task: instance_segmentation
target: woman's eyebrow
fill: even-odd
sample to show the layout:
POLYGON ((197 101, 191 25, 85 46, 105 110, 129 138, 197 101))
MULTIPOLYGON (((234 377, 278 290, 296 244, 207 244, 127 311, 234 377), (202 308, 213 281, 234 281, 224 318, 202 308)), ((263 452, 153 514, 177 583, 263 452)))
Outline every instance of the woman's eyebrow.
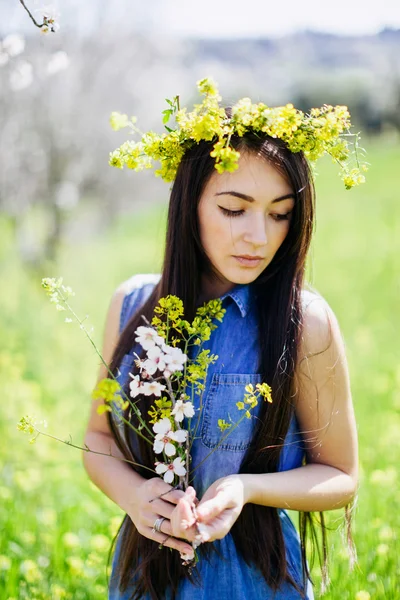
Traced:
MULTIPOLYGON (((244 200, 249 202, 253 202, 255 201, 253 197, 246 194, 234 191, 226 191, 224 192, 220 192, 215 194, 216 196, 225 195, 230 195, 244 200)), ((275 203, 291 198, 295 199, 295 195, 294 193, 290 193, 279 197, 272 200, 272 203, 275 203)))

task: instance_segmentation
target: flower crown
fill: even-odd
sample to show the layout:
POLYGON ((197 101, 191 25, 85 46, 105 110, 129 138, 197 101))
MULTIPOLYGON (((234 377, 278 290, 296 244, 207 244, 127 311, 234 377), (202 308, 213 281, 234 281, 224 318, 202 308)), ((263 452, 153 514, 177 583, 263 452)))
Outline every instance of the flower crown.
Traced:
POLYGON ((302 151, 311 164, 327 153, 340 167, 340 174, 347 190, 364 182, 365 178, 361 171, 367 171, 367 166, 359 162, 359 133, 350 133, 350 115, 346 106, 336 106, 324 105, 320 108, 312 108, 308 115, 290 105, 275 107, 269 107, 263 103, 253 104, 249 98, 242 98, 231 108, 231 117, 227 116, 225 109, 219 104, 221 100, 217 87, 212 79, 206 78, 196 83, 200 93, 205 96, 201 104, 195 104, 192 112, 188 112, 186 108, 180 108, 178 95, 172 100, 167 99, 168 107, 163 113, 163 121, 167 132, 160 135, 152 131, 142 134, 136 127, 136 116, 129 119, 127 115, 113 112, 110 118, 111 127, 116 130, 129 126, 133 132, 141 134, 141 141, 127 141, 110 154, 109 165, 122 169, 124 165, 136 171, 153 168, 153 161, 159 161, 161 165, 155 172, 156 176, 160 176, 167 182, 173 181, 182 158, 188 149, 202 140, 215 142, 210 154, 215 160, 215 168, 220 173, 227 171, 232 172, 237 169, 240 153, 229 144, 233 135, 241 137, 248 132, 260 132, 284 141, 291 152, 302 151), (175 117, 176 129, 166 126, 173 114, 175 117))

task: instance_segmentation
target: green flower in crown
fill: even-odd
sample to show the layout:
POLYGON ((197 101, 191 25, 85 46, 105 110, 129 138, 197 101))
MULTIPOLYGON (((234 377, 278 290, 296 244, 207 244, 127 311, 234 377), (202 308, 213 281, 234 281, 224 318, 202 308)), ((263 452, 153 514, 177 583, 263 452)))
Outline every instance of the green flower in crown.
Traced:
POLYGON ((270 107, 262 103, 253 104, 249 98, 241 98, 229 111, 220 105, 221 99, 217 86, 210 77, 197 82, 198 89, 205 99, 199 104, 195 104, 191 112, 179 106, 179 96, 167 101, 168 107, 163 113, 163 120, 167 133, 158 134, 152 131, 143 134, 136 128, 136 118, 114 112, 109 119, 114 131, 128 126, 142 137, 139 141, 127 141, 110 154, 109 165, 122 169, 124 165, 137 171, 154 168, 154 161, 161 163, 154 173, 168 182, 174 181, 181 160, 187 150, 201 141, 214 142, 210 154, 215 160, 215 168, 219 173, 237 170, 240 153, 230 145, 232 135, 241 137, 250 132, 261 133, 283 140, 291 152, 303 152, 312 165, 325 154, 329 155, 340 168, 340 174, 347 189, 365 182, 364 172, 368 170, 366 164, 360 162, 359 134, 350 132, 350 115, 346 106, 325 105, 320 108, 312 108, 310 113, 305 113, 288 104, 284 106, 270 107), (175 119, 175 130, 166 125, 173 115, 175 119))

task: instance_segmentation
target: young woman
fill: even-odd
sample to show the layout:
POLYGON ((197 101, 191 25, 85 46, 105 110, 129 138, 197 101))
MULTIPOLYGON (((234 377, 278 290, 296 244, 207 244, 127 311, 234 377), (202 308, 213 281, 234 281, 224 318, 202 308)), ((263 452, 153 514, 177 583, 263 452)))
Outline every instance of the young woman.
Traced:
MULTIPOLYGON (((307 566, 304 539, 314 525, 310 514, 349 506, 357 490, 357 439, 344 346, 336 318, 326 302, 304 285, 305 263, 313 229, 314 189, 308 164, 302 152, 291 152, 281 139, 248 132, 229 141, 240 154, 237 171, 217 173, 210 153, 212 142, 202 141, 188 149, 180 162, 170 197, 165 257, 161 275, 135 276, 119 286, 112 299, 106 321, 103 355, 125 385, 134 369, 134 330, 143 323, 141 314, 151 320, 158 298, 174 293, 183 300, 187 319, 193 318, 196 308, 211 298, 221 298, 226 314, 206 346, 220 357, 208 372, 198 437, 192 447, 193 486, 185 493, 173 488, 144 469, 134 469, 125 462, 85 452, 84 465, 92 481, 126 513, 118 537, 110 584, 110 599, 149 598, 256 600, 314 598, 307 566), (264 381, 272 386, 273 403, 260 403, 255 418, 243 422, 221 445, 217 423, 242 399, 244 384, 264 381), (179 552, 190 554, 197 525, 185 528, 195 496, 205 542, 199 547, 200 561, 191 576, 181 562, 179 552), (285 510, 300 512, 300 537, 285 510), (158 518, 163 517, 160 532, 155 526, 158 518)), ((153 449, 125 429, 97 414, 98 400, 92 406, 85 442, 91 449, 130 459, 140 456, 140 463, 154 468, 153 449)), ((143 396, 139 405, 144 416, 152 401, 143 396)), ((106 376, 105 368, 100 367, 99 380, 106 376)))

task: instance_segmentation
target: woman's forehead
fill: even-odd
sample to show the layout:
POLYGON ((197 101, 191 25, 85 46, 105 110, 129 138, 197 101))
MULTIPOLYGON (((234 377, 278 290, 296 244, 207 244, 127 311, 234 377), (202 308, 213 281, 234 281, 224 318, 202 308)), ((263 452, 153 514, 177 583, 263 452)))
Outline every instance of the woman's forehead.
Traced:
POLYGON ((212 197, 223 192, 235 191, 253 197, 255 201, 270 200, 293 191, 291 186, 282 173, 268 161, 264 158, 256 155, 248 153, 240 156, 239 161, 239 168, 233 172, 213 173, 204 191, 204 195, 208 197, 212 197))

